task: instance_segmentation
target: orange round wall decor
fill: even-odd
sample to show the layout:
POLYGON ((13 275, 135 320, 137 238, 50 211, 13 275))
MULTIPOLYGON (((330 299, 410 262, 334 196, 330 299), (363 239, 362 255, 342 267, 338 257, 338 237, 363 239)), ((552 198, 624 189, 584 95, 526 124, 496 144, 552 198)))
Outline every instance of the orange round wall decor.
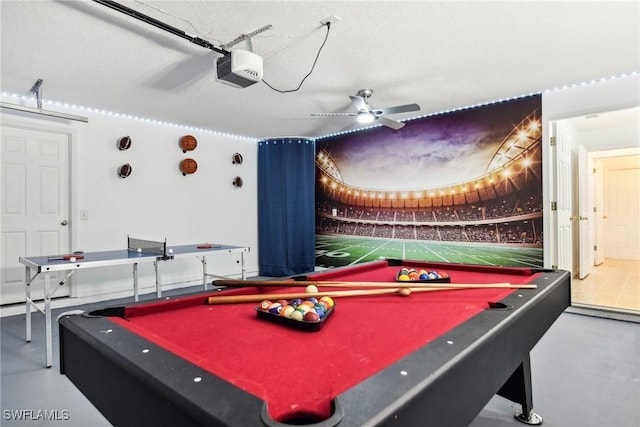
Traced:
POLYGON ((184 153, 195 150, 197 147, 197 140, 194 136, 190 135, 186 135, 182 137, 181 136, 180 142, 179 144, 184 153))
POLYGON ((180 170, 184 176, 195 173, 197 170, 198 166, 197 162, 194 159, 188 158, 181 161, 179 166, 180 170))

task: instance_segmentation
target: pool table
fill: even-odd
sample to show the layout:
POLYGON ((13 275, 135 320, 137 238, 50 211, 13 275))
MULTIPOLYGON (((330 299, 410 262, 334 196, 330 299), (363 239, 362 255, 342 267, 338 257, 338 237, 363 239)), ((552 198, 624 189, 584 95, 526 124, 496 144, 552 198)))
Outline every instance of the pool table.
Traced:
MULTIPOLYGON (((405 426, 467 426, 496 393, 522 406, 515 417, 526 423, 539 424, 542 418, 533 411, 531 379, 530 351, 570 303, 570 275, 566 271, 423 262, 406 260, 382 260, 295 277, 290 280, 354 282, 394 282, 401 267, 447 272, 452 284, 483 284, 476 288, 413 292, 406 297, 398 294, 336 297, 333 312, 316 332, 269 321, 257 315, 257 303, 207 304, 211 295, 259 294, 268 300, 270 294, 302 289, 269 286, 215 289, 188 295, 106 308, 87 313, 63 315, 59 317, 61 370, 113 425, 196 426, 267 426, 310 425, 318 427, 405 426), (490 287, 493 283, 534 284, 536 289, 510 289, 490 287)), ((320 287, 324 293, 333 289, 320 287)))

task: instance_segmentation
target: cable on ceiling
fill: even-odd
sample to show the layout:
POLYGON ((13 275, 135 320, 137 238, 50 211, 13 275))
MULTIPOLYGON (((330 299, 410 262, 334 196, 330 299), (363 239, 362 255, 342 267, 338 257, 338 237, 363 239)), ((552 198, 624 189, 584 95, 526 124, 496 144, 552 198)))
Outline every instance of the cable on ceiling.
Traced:
POLYGON ((262 81, 270 88, 275 91, 281 93, 289 93, 298 91, 301 87, 305 81, 313 72, 320 55, 320 54, 324 47, 328 39, 329 34, 330 30, 331 22, 327 22, 321 25, 326 25, 327 30, 323 41, 317 53, 311 69, 295 89, 284 90, 278 89, 274 87, 266 81, 263 76, 262 81))

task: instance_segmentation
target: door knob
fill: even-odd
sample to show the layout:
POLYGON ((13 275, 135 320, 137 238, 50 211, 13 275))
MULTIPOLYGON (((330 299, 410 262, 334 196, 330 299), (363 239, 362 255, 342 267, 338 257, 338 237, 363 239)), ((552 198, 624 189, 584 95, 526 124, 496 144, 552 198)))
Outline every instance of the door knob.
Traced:
POLYGON ((60 224, 64 226, 66 226, 68 223, 68 221, 66 220, 62 220, 60 224))

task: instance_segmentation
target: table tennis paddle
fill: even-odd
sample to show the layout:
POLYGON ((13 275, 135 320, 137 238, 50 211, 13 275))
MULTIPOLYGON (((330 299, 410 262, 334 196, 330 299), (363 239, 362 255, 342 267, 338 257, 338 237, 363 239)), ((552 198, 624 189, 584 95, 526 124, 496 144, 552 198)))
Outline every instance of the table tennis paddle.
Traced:
POLYGON ((79 260, 84 259, 84 255, 78 254, 70 254, 66 255, 50 257, 48 259, 49 261, 64 260, 69 260, 72 258, 76 258, 74 259, 79 260))

